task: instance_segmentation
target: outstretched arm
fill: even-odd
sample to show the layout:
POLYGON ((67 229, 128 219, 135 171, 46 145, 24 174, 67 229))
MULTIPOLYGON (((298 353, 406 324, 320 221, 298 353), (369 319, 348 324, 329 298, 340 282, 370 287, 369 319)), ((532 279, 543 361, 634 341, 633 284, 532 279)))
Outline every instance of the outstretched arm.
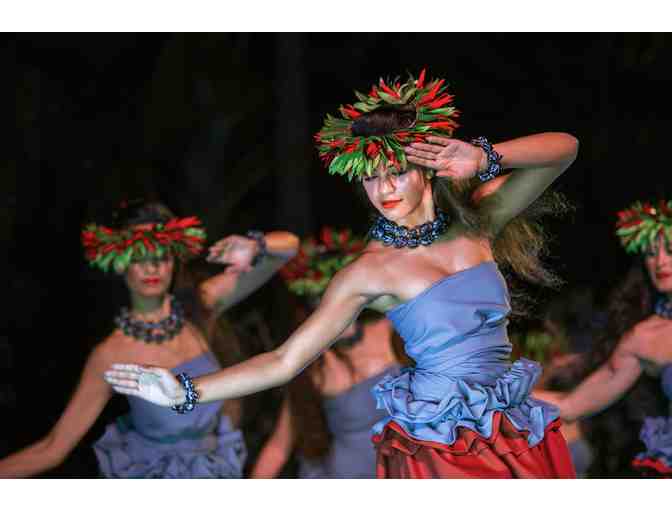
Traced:
POLYGON ((276 477, 286 463, 294 447, 294 437, 292 427, 292 422, 290 409, 289 398, 285 396, 273 433, 262 449, 251 473, 251 478, 263 479, 276 477))
POLYGON ((225 270, 201 284, 199 289, 201 299, 204 305, 218 315, 222 313, 247 297, 266 282, 289 260, 296 255, 299 243, 298 237, 289 232, 278 231, 268 233, 264 236, 268 254, 259 261, 257 265, 251 266, 252 262, 258 251, 258 246, 255 240, 235 235, 227 237, 212 246, 208 258, 209 262, 228 264, 225 270))
POLYGON ((20 478, 29 477, 60 465, 97 419, 112 394, 110 387, 103 380, 102 375, 110 360, 105 354, 105 347, 99 346, 91 354, 86 364, 78 386, 59 420, 45 437, 0 461, 0 478, 20 478))
MULTIPOLYGON (((194 384, 202 402, 241 397, 287 383, 330 346, 358 315, 361 310, 372 298, 366 295, 366 268, 357 268, 354 262, 342 270, 332 279, 316 311, 278 348, 212 374, 194 379, 194 384)), ((117 392, 138 396, 162 406, 182 404, 186 394, 169 371, 158 368, 143 368, 137 365, 113 365, 112 370, 106 372, 106 378, 117 392)))
POLYGON ((594 372, 571 392, 556 402, 560 410, 560 417, 566 421, 573 421, 598 412, 606 408, 619 399, 637 380, 642 372, 640 361, 634 354, 624 347, 617 350, 608 361, 594 372))

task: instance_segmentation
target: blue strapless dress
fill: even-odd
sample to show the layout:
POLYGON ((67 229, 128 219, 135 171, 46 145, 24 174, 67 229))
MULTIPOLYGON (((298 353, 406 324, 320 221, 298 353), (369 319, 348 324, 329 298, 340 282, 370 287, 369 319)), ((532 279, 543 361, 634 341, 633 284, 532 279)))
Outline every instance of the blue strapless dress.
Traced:
MULTIPOLYGON (((240 478, 246 456, 246 449, 241 432, 233 429, 228 418, 221 414, 221 402, 197 405, 192 412, 180 416, 169 408, 160 407, 133 396, 128 397, 131 412, 107 427, 103 436, 93 445, 102 474, 109 478, 240 478)), ((195 377, 216 371, 221 367, 212 353, 207 352, 172 369, 175 374, 184 371, 195 377)))
POLYGON ((406 353, 416 362, 415 368, 404 368, 399 376, 386 376, 373 390, 378 408, 385 409, 388 415, 373 427, 373 435, 379 435, 392 420, 411 438, 450 445, 456 441, 459 427, 468 428, 486 439, 492 435, 494 413, 502 412, 517 430, 525 431, 530 448, 542 441, 546 427, 559 416, 556 406, 530 397, 530 393, 541 373, 540 364, 524 359, 509 363, 512 347, 507 335, 507 317, 510 312, 509 297, 505 281, 494 262, 486 262, 440 280, 412 299, 390 310, 387 315, 404 340, 406 353))
POLYGON ((385 411, 375 409, 375 402, 371 397, 371 389, 382 377, 399 373, 400 367, 396 364, 381 373, 359 382, 346 391, 333 397, 326 398, 321 402, 325 414, 328 428, 332 435, 332 440, 329 453, 322 459, 300 459, 299 478, 376 478, 376 453, 370 439, 370 431, 373 424, 384 417, 385 411))
MULTIPOLYGON (((639 453, 632 464, 636 467, 650 468, 660 473, 667 475, 672 475, 672 416, 662 417, 651 417, 645 418, 643 426, 640 432, 640 439, 645 443, 646 451, 639 453)), ((661 373, 661 382, 662 388, 671 405, 672 405, 672 364, 668 364, 663 369, 661 373)))

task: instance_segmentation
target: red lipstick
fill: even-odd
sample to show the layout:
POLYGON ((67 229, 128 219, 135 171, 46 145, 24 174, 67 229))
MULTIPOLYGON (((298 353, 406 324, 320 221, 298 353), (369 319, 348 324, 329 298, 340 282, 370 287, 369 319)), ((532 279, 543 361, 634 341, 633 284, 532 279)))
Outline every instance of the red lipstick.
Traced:
POLYGON ((396 200, 391 200, 383 201, 382 204, 383 208, 388 209, 390 209, 396 207, 401 201, 402 203, 402 199, 398 199, 396 200))
POLYGON ((158 285, 161 281, 161 279, 159 278, 147 278, 142 280, 144 284, 151 285, 158 285))
POLYGON ((657 271, 656 274, 657 279, 664 279, 669 277, 672 276, 672 272, 657 271))

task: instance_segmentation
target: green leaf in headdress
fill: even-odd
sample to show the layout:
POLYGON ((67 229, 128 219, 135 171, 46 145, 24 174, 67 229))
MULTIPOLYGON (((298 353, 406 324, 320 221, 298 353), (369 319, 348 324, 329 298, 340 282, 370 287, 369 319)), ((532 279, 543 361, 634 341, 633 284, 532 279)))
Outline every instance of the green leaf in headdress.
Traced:
POLYGON ((110 251, 102 257, 98 264, 101 269, 105 272, 109 271, 109 266, 113 259, 115 258, 116 254, 114 251, 110 251))

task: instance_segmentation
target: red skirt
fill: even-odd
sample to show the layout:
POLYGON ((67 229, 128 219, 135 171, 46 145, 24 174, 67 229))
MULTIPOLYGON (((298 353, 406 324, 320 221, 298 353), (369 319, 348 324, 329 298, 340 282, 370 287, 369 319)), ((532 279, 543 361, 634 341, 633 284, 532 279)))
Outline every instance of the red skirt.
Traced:
POLYGON ((488 479, 509 478, 575 478, 576 476, 567 445, 560 431, 561 421, 556 420, 547 426, 543 440, 531 448, 527 441, 528 431, 518 431, 505 415, 497 412, 493 419, 493 431, 490 438, 485 438, 472 430, 462 427, 458 428, 458 437, 452 445, 414 439, 404 432, 402 428, 393 421, 389 422, 381 434, 374 436, 373 440, 377 451, 377 478, 484 478, 488 479))
POLYGON ((644 478, 672 478, 672 469, 664 463, 658 459, 648 458, 649 457, 641 459, 637 458, 632 461, 632 465, 644 478))

